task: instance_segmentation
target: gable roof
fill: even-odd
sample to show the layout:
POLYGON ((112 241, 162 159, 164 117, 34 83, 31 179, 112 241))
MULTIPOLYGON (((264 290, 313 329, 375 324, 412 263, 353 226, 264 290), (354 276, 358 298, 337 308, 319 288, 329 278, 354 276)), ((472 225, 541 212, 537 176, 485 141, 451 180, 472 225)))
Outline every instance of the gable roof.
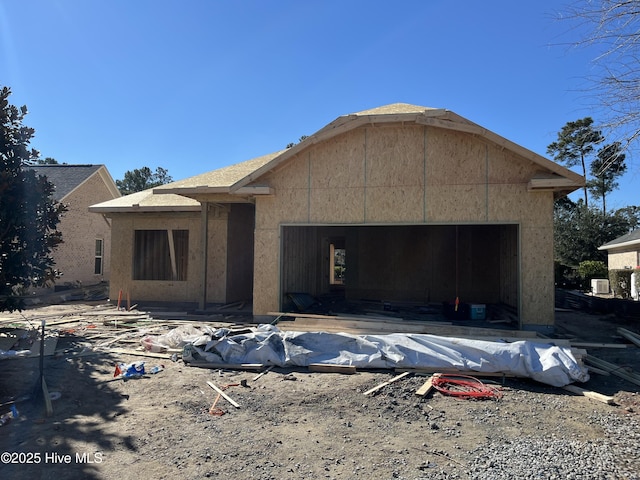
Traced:
POLYGON ((599 247, 598 246, 598 250, 610 250, 618 248, 622 248, 637 245, 640 249, 640 228, 629 233, 619 237, 599 247))
POLYGON ((53 197, 56 201, 60 202, 91 177, 98 172, 102 175, 107 186, 116 197, 120 195, 113 180, 106 170, 105 165, 77 165, 55 164, 53 165, 37 165, 24 167, 36 172, 39 176, 46 176, 48 180, 55 186, 53 197))
POLYGON ((296 145, 284 151, 272 160, 234 184, 230 189, 232 193, 256 180, 265 173, 295 155, 308 146, 331 138, 360 126, 389 123, 398 123, 423 125, 469 133, 485 139, 517 154, 540 166, 544 171, 532 178, 529 184, 529 190, 553 190, 557 196, 566 195, 583 186, 585 181, 582 176, 568 169, 482 127, 448 110, 425 107, 403 103, 396 103, 338 117, 338 118, 296 145))
POLYGON ((143 196, 135 194, 92 206, 91 211, 111 212, 120 211, 138 211, 195 209, 195 204, 185 201, 185 197, 192 199, 211 194, 242 196, 273 194, 271 187, 258 184, 260 177, 297 154, 309 146, 326 140, 361 126, 390 123, 399 123, 424 125, 464 132, 484 138, 527 159, 540 166, 541 171, 529 181, 529 190, 553 190, 555 195, 560 196, 568 194, 584 185, 584 177, 494 133, 450 111, 443 109, 419 106, 403 103, 396 103, 339 117, 312 135, 290 148, 157 187, 146 192, 143 196), (152 195, 165 198, 152 198, 152 195))

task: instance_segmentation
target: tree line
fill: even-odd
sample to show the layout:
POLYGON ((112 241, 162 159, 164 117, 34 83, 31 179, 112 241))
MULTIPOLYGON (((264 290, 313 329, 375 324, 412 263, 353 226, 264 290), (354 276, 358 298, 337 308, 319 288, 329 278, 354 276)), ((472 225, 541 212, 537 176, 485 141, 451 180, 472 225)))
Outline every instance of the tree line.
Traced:
POLYGON ((619 187, 618 179, 626 172, 626 154, 620 141, 608 142, 602 132, 595 127, 594 121, 590 116, 565 123, 557 135, 557 140, 548 146, 547 152, 557 162, 569 167, 578 166, 586 181, 580 198, 574 202, 568 196, 557 200, 554 206, 554 238, 555 258, 557 266, 556 274, 558 283, 570 283, 570 278, 576 276, 581 264, 585 262, 597 262, 600 276, 606 273, 606 252, 597 249, 602 245, 637 228, 640 221, 640 206, 627 206, 611 211, 607 209, 607 196, 619 187))

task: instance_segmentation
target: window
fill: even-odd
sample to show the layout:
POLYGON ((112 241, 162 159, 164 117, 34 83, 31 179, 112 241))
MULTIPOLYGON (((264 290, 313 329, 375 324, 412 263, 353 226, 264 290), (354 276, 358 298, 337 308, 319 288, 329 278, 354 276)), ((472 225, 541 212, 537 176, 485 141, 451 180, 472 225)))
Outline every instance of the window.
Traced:
POLYGON ((94 270, 94 274, 99 275, 103 274, 103 239, 95 239, 95 253, 94 270))
POLYGON ((188 249, 188 230, 136 230, 134 241, 133 280, 144 280, 185 281, 187 277, 188 249))
POLYGON ((330 243, 330 285, 345 285, 346 261, 346 250, 343 248, 338 248, 335 243, 330 243))

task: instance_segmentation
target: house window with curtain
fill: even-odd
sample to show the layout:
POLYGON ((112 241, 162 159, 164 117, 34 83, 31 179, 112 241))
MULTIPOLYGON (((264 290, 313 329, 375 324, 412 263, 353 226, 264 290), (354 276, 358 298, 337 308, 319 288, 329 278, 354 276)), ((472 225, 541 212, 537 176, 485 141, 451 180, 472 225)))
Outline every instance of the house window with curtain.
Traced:
POLYGON ((134 240, 133 279, 138 280, 183 281, 187 280, 188 247, 189 230, 136 230, 134 240))
POLYGON ((94 274, 99 275, 103 274, 103 239, 96 239, 95 242, 94 270, 94 274))

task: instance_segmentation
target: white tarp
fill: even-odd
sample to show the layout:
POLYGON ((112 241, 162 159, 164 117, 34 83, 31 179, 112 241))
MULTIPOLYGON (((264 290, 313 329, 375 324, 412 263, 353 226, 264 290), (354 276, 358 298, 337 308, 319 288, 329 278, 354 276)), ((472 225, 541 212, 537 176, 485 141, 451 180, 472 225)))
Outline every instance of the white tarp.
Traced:
POLYGON ((230 336, 227 329, 219 329, 183 347, 183 358, 184 362, 243 364, 260 364, 280 366, 307 366, 311 364, 347 365, 363 368, 417 368, 454 369, 465 372, 497 372, 525 377, 554 386, 563 386, 577 381, 584 382, 590 379, 586 368, 577 363, 569 348, 529 341, 520 341, 508 343, 444 337, 425 334, 354 335, 343 333, 311 332, 284 332, 271 325, 260 325, 256 332, 230 336))

